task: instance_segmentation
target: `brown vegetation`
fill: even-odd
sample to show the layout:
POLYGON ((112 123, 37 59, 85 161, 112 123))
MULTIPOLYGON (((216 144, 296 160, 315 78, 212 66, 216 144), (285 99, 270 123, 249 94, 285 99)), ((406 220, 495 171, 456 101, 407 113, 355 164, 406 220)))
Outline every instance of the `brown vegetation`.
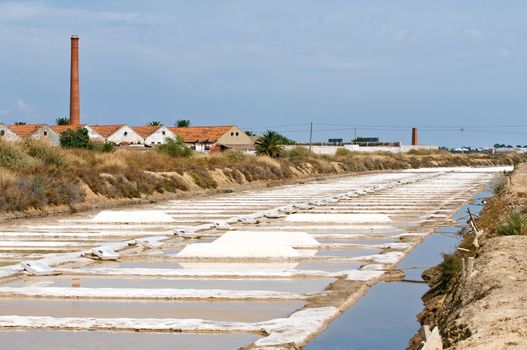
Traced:
POLYGON ((111 200, 148 198, 153 195, 177 193, 194 190, 211 189, 260 181, 271 181, 292 179, 302 177, 352 172, 459 165, 484 166, 503 164, 515 164, 521 161, 521 157, 514 155, 497 156, 487 155, 455 155, 443 152, 422 152, 418 154, 367 153, 356 153, 341 151, 335 156, 319 156, 311 154, 304 148, 293 148, 280 158, 257 157, 234 151, 219 154, 187 156, 184 151, 182 156, 177 152, 158 152, 146 149, 120 149, 113 152, 102 152, 97 149, 64 149, 52 147, 35 140, 27 140, 17 143, 0 142, 0 212, 13 212, 46 208, 52 206, 66 206, 74 210, 81 204, 93 200, 101 202, 111 200))

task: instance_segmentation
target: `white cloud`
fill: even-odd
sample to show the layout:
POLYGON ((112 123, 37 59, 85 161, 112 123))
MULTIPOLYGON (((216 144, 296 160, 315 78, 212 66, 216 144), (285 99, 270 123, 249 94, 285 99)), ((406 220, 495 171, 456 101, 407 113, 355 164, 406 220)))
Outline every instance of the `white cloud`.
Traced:
POLYGON ((21 111, 30 111, 31 109, 31 107, 25 102, 22 99, 18 99, 16 102, 16 107, 21 111))
POLYGON ((121 23, 126 22, 132 22, 136 23, 142 19, 139 14, 127 12, 118 12, 96 11, 79 8, 61 8, 48 6, 43 3, 37 2, 24 3, 16 2, 6 2, 0 4, 0 22, 17 22, 32 23, 29 21, 37 21, 42 20, 51 23, 68 23, 77 25, 84 22, 93 24, 99 22, 117 22, 121 23), (53 22, 54 20, 60 22, 53 22))

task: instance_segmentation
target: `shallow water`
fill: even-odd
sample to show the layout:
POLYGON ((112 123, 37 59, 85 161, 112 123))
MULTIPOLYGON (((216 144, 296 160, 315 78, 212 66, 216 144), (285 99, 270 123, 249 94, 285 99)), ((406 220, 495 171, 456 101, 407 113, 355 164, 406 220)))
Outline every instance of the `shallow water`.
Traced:
POLYGON ((370 289, 366 295, 362 298, 349 310, 345 312, 330 324, 327 330, 303 349, 310 350, 381 350, 404 349, 410 339, 418 328, 415 315, 422 309, 423 305, 419 297, 429 288, 425 285, 397 282, 377 284, 370 289))
MULTIPOLYGON (((400 282, 388 282, 378 284, 372 287, 364 297, 329 325, 327 329, 307 346, 306 350, 330 349, 335 350, 364 350, 405 349, 409 341, 421 326, 417 321, 416 316, 423 308, 421 297, 430 287, 425 284, 419 284, 400 282)), ((441 262, 443 253, 450 253, 454 251, 461 240, 461 236, 456 234, 461 227, 454 226, 450 227, 438 227, 435 233, 429 236, 397 265, 402 268, 408 280, 422 281, 421 273, 425 270, 424 266, 434 266, 441 262), (422 266, 424 268, 410 269, 403 268, 422 266)), ((482 209, 481 202, 493 194, 485 191, 479 193, 473 198, 473 202, 462 207, 452 217, 461 224, 466 223, 467 207, 475 214, 479 213, 482 209)))
POLYGON ((308 262, 304 263, 299 263, 294 269, 301 270, 317 270, 329 272, 336 272, 348 270, 355 270, 359 268, 364 263, 355 262, 347 263, 349 262, 343 263, 336 263, 330 262, 326 263, 320 262, 308 262))
POLYGON ((65 350, 83 350, 87 349, 108 350, 124 349, 131 350, 140 350, 144 349, 155 350, 205 349, 218 350, 231 350, 248 345, 258 339, 257 335, 243 334, 180 334, 140 333, 124 332, 120 333, 110 332, 87 332, 53 331, 22 330, 18 331, 0 331, 0 344, 9 344, 9 349, 38 350, 44 349, 65 350))
POLYGON ((350 257, 358 257, 377 254, 382 251, 379 249, 340 249, 342 250, 336 249, 330 249, 328 250, 321 250, 316 253, 316 256, 327 256, 350 257))
POLYGON ((82 300, 16 299, 2 298, 0 302, 0 315, 37 316, 68 317, 118 317, 141 318, 182 318, 230 321, 257 322, 287 316, 304 305, 303 301, 257 301, 245 302, 241 301, 217 302, 135 301, 100 300, 96 301, 82 300))
POLYGON ((86 276, 58 276, 56 277, 34 277, 19 279, 1 284, 2 287, 73 287, 98 288, 146 288, 151 289, 162 288, 185 289, 214 289, 237 290, 259 290, 280 291, 296 293, 301 293, 318 292, 324 290, 326 286, 334 281, 334 279, 298 279, 294 280, 288 279, 196 279, 158 278, 114 277, 96 276, 98 277, 86 276))

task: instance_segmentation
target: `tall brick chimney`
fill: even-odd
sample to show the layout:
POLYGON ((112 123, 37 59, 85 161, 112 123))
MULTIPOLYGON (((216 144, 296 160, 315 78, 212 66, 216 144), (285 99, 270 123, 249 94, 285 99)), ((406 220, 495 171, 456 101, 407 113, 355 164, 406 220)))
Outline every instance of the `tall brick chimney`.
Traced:
POLYGON ((79 38, 76 34, 71 37, 71 61, 70 84, 70 125, 77 125, 81 124, 80 119, 80 100, 79 77, 79 56, 78 52, 79 46, 79 38))
POLYGON ((418 145, 418 129, 416 128, 412 128, 412 145, 418 145))

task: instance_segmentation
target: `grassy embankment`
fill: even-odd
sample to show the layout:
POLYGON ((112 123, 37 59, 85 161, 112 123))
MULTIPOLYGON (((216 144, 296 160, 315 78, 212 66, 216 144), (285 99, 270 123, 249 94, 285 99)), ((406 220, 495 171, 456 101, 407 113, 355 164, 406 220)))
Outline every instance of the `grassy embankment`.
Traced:
POLYGON ((440 152, 415 152, 407 154, 376 153, 372 154, 353 153, 342 150, 334 157, 311 155, 304 148, 294 148, 280 158, 250 156, 237 152, 209 155, 188 154, 184 156, 144 149, 121 149, 111 152, 81 149, 65 149, 48 146, 35 140, 28 140, 18 143, 0 142, 0 212, 41 211, 59 206, 74 211, 96 202, 112 201, 117 202, 122 199, 161 198, 170 194, 229 187, 260 181, 285 180, 313 176, 365 171, 444 166, 483 166, 516 164, 523 159, 515 155, 498 156, 473 154, 463 156, 440 152))

